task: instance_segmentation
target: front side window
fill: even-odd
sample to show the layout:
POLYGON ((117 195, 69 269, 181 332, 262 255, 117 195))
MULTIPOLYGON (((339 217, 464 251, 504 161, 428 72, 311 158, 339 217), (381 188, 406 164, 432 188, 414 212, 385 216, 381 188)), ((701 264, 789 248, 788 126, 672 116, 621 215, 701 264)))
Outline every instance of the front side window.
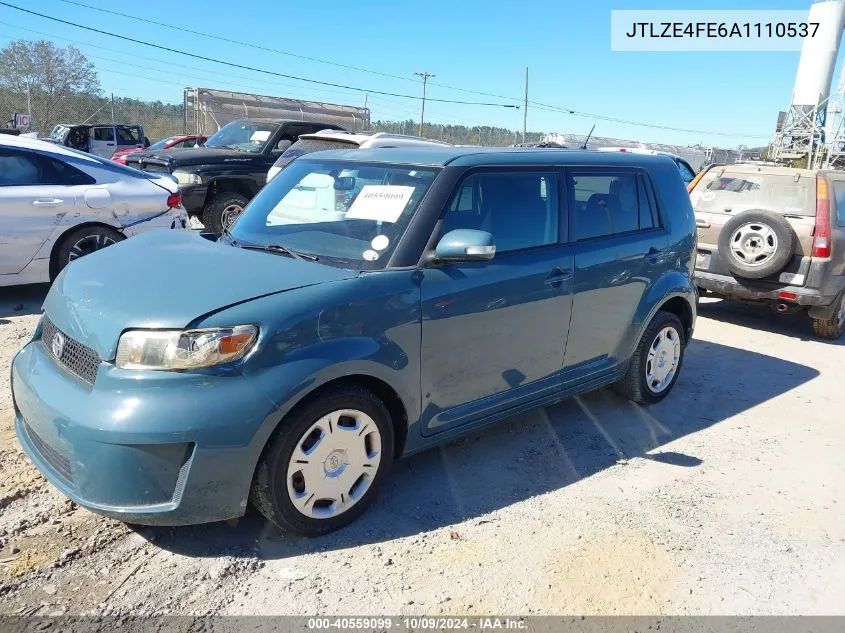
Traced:
POLYGON ((695 177, 695 175, 691 169, 684 161, 678 160, 677 163, 682 178, 685 183, 690 183, 695 177))
POLYGON ((223 127, 206 141, 206 146, 212 148, 229 149, 251 153, 261 153, 265 148, 278 128, 278 124, 243 121, 234 121, 223 127))
POLYGON ((308 159, 294 162, 268 183, 249 204, 230 231, 232 239, 243 245, 278 245, 290 250, 318 257, 320 262, 359 270, 384 268, 424 195, 437 174, 437 169, 397 165, 359 163, 352 161, 321 161, 308 159))
POLYGON ((117 128, 118 138, 118 145, 141 145, 141 140, 139 128, 117 128))
POLYGON ((457 229, 473 229, 487 231, 493 235, 497 253, 513 251, 553 244, 558 241, 557 175, 552 173, 506 172, 475 173, 465 179, 452 199, 443 220, 441 234, 457 229))
POLYGON ((572 170, 571 175, 570 191, 574 236, 576 240, 581 240, 626 233, 653 228, 656 224, 642 183, 635 172, 597 172, 572 170))
POLYGON ((104 127, 102 128, 94 128, 93 133, 93 137, 95 141, 114 142, 114 128, 109 128, 104 127))

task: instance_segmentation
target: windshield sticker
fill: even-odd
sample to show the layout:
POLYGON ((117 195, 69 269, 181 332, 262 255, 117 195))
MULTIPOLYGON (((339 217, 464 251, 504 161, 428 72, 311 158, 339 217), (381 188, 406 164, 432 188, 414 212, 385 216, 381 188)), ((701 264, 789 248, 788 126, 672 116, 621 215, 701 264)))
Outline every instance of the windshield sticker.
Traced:
POLYGON ((259 142, 264 142, 268 140, 270 136, 271 132, 267 131, 257 130, 251 136, 249 140, 259 142))
POLYGON ((371 242, 371 248, 377 251, 382 251, 388 247, 390 242, 388 237, 384 235, 376 235, 371 242))
POLYGON ((367 249, 362 254, 363 259, 367 261, 375 261, 379 258, 379 254, 376 251, 367 249))
POLYGON ((362 219, 393 223, 398 220, 408 203, 415 189, 413 186, 364 185, 346 215, 347 219, 362 219))

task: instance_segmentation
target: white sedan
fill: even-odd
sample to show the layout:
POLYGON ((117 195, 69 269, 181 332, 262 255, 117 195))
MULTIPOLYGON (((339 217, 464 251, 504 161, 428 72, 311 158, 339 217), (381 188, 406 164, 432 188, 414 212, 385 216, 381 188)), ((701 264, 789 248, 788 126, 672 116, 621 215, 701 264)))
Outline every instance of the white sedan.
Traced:
POLYGON ((138 171, 99 157, 35 139, 0 134, 0 286, 52 281, 63 268, 75 259, 142 232, 153 229, 190 230, 188 215, 182 205, 177 183, 168 177, 138 171))

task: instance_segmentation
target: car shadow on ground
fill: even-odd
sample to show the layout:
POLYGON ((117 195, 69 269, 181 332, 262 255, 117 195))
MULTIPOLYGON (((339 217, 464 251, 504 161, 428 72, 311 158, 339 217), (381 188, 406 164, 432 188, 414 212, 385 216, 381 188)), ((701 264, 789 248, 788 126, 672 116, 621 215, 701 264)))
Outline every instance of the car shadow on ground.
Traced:
POLYGON ((16 286, 0 287, 0 325, 6 325, 9 317, 39 314, 50 285, 45 283, 16 286))
POLYGON ((753 329, 773 333, 809 341, 813 340, 833 345, 845 345, 845 335, 836 340, 824 340, 815 335, 812 328, 812 321, 805 310, 788 314, 780 314, 767 307, 742 302, 703 297, 698 307, 698 316, 753 329))
POLYGON ((662 445, 725 420, 795 388, 819 375, 815 369, 774 357, 706 341, 693 341, 687 351, 685 364, 673 393, 664 402, 645 408, 620 398, 607 389, 580 396, 541 410, 511 418, 495 426, 414 457, 397 462, 376 503, 357 521, 341 531, 311 540, 279 531, 253 510, 237 522, 175 528, 137 528, 139 533, 167 550, 190 556, 246 555, 269 559, 285 558, 311 552, 346 548, 365 543, 382 542, 478 517, 525 499, 570 485, 618 463, 638 457, 654 460, 667 468, 694 468, 703 463, 698 456, 659 450, 662 445))

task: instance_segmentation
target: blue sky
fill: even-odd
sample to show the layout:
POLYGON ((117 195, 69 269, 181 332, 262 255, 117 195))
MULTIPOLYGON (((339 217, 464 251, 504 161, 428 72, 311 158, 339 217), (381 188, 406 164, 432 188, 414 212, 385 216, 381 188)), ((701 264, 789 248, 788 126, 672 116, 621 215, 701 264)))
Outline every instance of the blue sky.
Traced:
MULTIPOLYGON (((354 3, 313 0, 307 4, 264 0, 234 3, 230 0, 147 0, 133 3, 102 0, 78 0, 83 3, 293 53, 399 76, 393 78, 227 43, 67 4, 61 0, 8 0, 22 6, 63 19, 200 54, 298 76, 417 96, 421 90, 412 73, 425 70, 437 75, 429 82, 428 97, 513 103, 522 97, 525 66, 529 66, 529 99, 589 113, 668 126, 732 134, 728 137, 648 128, 599 120, 594 134, 656 142, 729 146, 765 144, 772 135, 778 111, 787 108, 798 62, 799 52, 683 53, 610 52, 610 9, 678 9, 678 2, 526 0, 511 2, 483 0, 431 0, 425 3, 396 0, 360 0, 354 3), (509 101, 464 92, 444 86, 458 87, 512 97, 509 101)), ((59 45, 75 44, 86 53, 97 68, 105 93, 180 103, 184 86, 213 87, 337 103, 363 104, 365 94, 263 75, 173 54, 56 23, 0 6, 0 47, 15 38, 52 39, 59 45)), ((522 129, 522 110, 428 103, 425 120, 438 123, 485 124, 522 129)), ((528 130, 587 133, 594 120, 529 106, 528 130)), ((419 100, 372 95, 367 99, 374 119, 419 118, 419 100)), ((686 3, 680 8, 735 9, 809 9, 809 0, 726 1, 710 0, 700 4, 686 3)))

